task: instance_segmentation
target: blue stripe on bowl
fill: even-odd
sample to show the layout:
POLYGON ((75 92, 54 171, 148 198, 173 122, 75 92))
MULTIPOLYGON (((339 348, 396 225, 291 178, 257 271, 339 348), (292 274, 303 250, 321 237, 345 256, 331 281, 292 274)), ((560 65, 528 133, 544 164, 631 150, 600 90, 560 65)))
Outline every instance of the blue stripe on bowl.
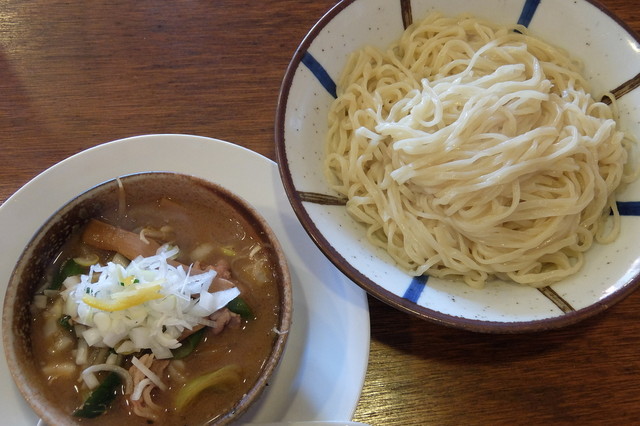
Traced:
POLYGON ((617 205, 620 216, 640 216, 640 202, 636 201, 624 202, 617 201, 617 205))
POLYGON ((417 303, 417 302, 425 287, 427 281, 429 277, 428 275, 418 276, 413 278, 409 286, 402 297, 412 302, 417 303))
POLYGON ((522 11, 520 16, 518 20, 518 24, 527 27, 529 26, 534 15, 540 3, 540 0, 526 0, 522 11))
POLYGON ((305 52, 301 60, 302 63, 307 67, 326 90, 335 98, 337 97, 336 90, 336 84, 324 68, 309 52, 305 52))

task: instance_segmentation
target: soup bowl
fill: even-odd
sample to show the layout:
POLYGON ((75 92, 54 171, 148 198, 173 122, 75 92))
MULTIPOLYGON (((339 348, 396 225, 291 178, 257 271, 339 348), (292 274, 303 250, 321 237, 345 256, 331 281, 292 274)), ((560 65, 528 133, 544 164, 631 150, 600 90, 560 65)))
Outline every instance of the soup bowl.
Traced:
MULTIPOLYGON (((372 244, 366 232, 382 232, 369 229, 346 211, 347 197, 330 185, 325 169, 326 149, 330 110, 340 93, 340 78, 352 54, 366 46, 385 52, 406 30, 436 11, 448 19, 467 14, 487 22, 513 28, 518 24, 532 35, 567 52, 582 63, 582 74, 591 87, 592 96, 598 100, 611 96, 617 101, 619 128, 636 138, 640 137, 640 123, 634 119, 640 111, 640 40, 634 32, 596 1, 582 0, 535 1, 501 0, 470 1, 466 0, 343 0, 320 18, 300 43, 284 76, 277 108, 275 128, 276 152, 281 175, 290 203, 307 232, 322 251, 341 271, 373 296, 402 311, 439 324, 474 331, 496 333, 514 333, 544 330, 567 326, 601 312, 633 291, 638 285, 638 256, 633 238, 638 226, 636 205, 640 198, 640 184, 636 181, 617 194, 623 232, 612 244, 593 245, 586 254, 583 267, 575 274, 554 284, 536 287, 495 280, 478 289, 461 282, 424 274, 415 276, 399 265, 384 248, 384 238, 372 244)), ((340 158, 346 163, 369 164, 366 156, 348 155, 340 158)), ((366 70, 376 62, 372 59, 369 63, 353 69, 366 70)), ((359 140, 370 140, 367 128, 359 140)), ((370 143, 372 158, 379 153, 370 143)), ((363 210, 359 217, 373 221, 363 210)), ((351 123, 341 123, 344 134, 351 123)), ((374 106, 367 117, 379 113, 374 106)))
MULTIPOLYGON (((290 328, 292 311, 291 280, 286 260, 277 238, 263 217, 245 200, 219 185, 193 176, 166 172, 144 172, 119 177, 98 185, 72 199, 45 222, 35 233, 16 264, 6 291, 2 320, 5 354, 12 377, 25 399, 47 425, 76 424, 78 417, 89 417, 82 422, 145 424, 154 415, 158 424, 182 421, 191 424, 226 424, 239 418, 262 394, 283 354, 290 328), (127 272, 136 261, 155 259, 158 263, 157 271, 176 271, 187 287, 195 282, 187 279, 208 276, 198 291, 180 293, 185 305, 209 310, 187 313, 203 317, 173 333, 176 341, 158 350, 158 343, 136 344, 130 334, 123 333, 111 347, 105 338, 84 346, 80 315, 63 325, 76 331, 53 329, 43 333, 40 327, 43 314, 71 284, 68 279, 56 290, 51 290, 64 258, 70 257, 85 270, 71 274, 71 282, 95 274, 87 282, 92 286, 108 273, 103 269, 97 276, 92 268, 108 264, 127 272), (87 242, 91 224, 96 223, 130 236, 158 254, 140 253, 114 254, 112 247, 87 242), (105 354, 118 366, 97 375, 98 382, 81 391, 59 388, 66 383, 84 387, 77 379, 89 361, 83 359, 76 368, 78 353, 85 350, 99 358, 105 354), (150 400, 133 396, 126 373, 133 358, 142 362, 145 353, 149 362, 146 379, 163 382, 150 388, 150 400), (89 400, 107 380, 101 380, 113 370, 123 384, 115 387, 115 401, 103 403, 110 407, 103 415, 101 407, 88 406, 89 400), (52 356, 72 350, 72 355, 60 355, 70 360, 70 379, 61 371, 48 363, 52 356), (48 346, 48 339, 62 341, 71 335, 71 348, 48 346), (145 417, 130 414, 140 403, 145 417), (154 414, 144 410, 153 404, 161 404, 154 414), (220 297, 216 304, 205 305, 212 296, 220 297), (154 368, 164 360, 169 363, 159 370, 154 368), (191 348, 193 342, 193 352, 179 355, 180 351, 191 348), (87 243, 93 253, 85 257, 87 243), (120 346, 128 341, 133 347, 120 346)), ((125 305, 111 304, 115 299, 100 302, 82 297, 70 305, 87 303, 92 312, 129 314, 131 309, 146 309, 147 318, 151 318, 152 304, 162 317, 162 303, 171 299, 177 305, 176 296, 157 282, 170 282, 168 273, 154 282, 156 296, 146 297, 143 276, 121 272, 119 286, 130 286, 125 305)), ((157 322, 159 329, 146 334, 167 336, 173 326, 157 322)), ((93 237, 103 243, 109 238, 99 230, 93 237)), ((110 364, 108 357, 100 365, 110 364)), ((146 371, 144 364, 137 373, 146 371)))

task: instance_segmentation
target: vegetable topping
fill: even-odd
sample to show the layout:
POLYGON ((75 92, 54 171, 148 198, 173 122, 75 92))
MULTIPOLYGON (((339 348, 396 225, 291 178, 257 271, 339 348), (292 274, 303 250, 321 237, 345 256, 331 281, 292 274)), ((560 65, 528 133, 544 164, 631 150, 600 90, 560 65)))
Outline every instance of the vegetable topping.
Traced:
POLYGON ((65 302, 65 313, 82 327, 82 336, 90 346, 105 346, 114 348, 118 353, 128 354, 149 348, 158 359, 172 358, 172 350, 181 346, 179 339, 183 333, 208 323, 207 317, 225 306, 239 295, 240 291, 235 287, 220 291, 209 292, 209 288, 216 275, 214 269, 191 276, 190 269, 171 261, 179 252, 178 248, 163 245, 154 256, 134 258, 127 266, 111 262, 103 266, 96 264, 92 265, 86 275, 81 275, 79 280, 65 280, 61 294, 65 302))

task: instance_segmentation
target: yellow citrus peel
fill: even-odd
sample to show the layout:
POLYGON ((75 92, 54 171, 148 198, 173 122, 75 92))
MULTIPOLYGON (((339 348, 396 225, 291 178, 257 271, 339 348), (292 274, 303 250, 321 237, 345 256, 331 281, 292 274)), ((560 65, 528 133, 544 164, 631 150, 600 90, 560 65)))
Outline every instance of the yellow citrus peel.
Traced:
POLYGON ((155 285, 142 287, 138 287, 134 290, 117 293, 117 298, 106 299, 102 299, 86 294, 82 299, 83 302, 92 307, 104 311, 111 312, 123 310, 142 304, 148 301, 155 300, 164 297, 160 292, 161 287, 160 283, 155 285))

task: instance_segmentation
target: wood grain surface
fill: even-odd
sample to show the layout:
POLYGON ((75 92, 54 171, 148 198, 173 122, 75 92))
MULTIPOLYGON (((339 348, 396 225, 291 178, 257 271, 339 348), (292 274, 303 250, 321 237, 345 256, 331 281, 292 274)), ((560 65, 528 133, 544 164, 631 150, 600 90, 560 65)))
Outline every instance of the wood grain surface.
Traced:
MULTIPOLYGON (((38 173, 69 156, 99 144, 124 137, 155 133, 183 133, 214 137, 242 145, 275 160, 274 119, 280 85, 287 66, 299 42, 318 19, 336 3, 332 0, 276 1, 221 0, 209 1, 91 0, 87 1, 37 0, 3 0, 0 7, 0 202, 5 200, 38 173)), ((611 424, 640 423, 640 292, 635 293, 599 316, 565 329, 528 335, 483 335, 446 328, 412 317, 370 297, 371 343, 369 366, 360 401, 353 419, 375 425, 611 424)), ((640 33, 640 1, 610 0, 602 2, 633 30, 640 33)))

